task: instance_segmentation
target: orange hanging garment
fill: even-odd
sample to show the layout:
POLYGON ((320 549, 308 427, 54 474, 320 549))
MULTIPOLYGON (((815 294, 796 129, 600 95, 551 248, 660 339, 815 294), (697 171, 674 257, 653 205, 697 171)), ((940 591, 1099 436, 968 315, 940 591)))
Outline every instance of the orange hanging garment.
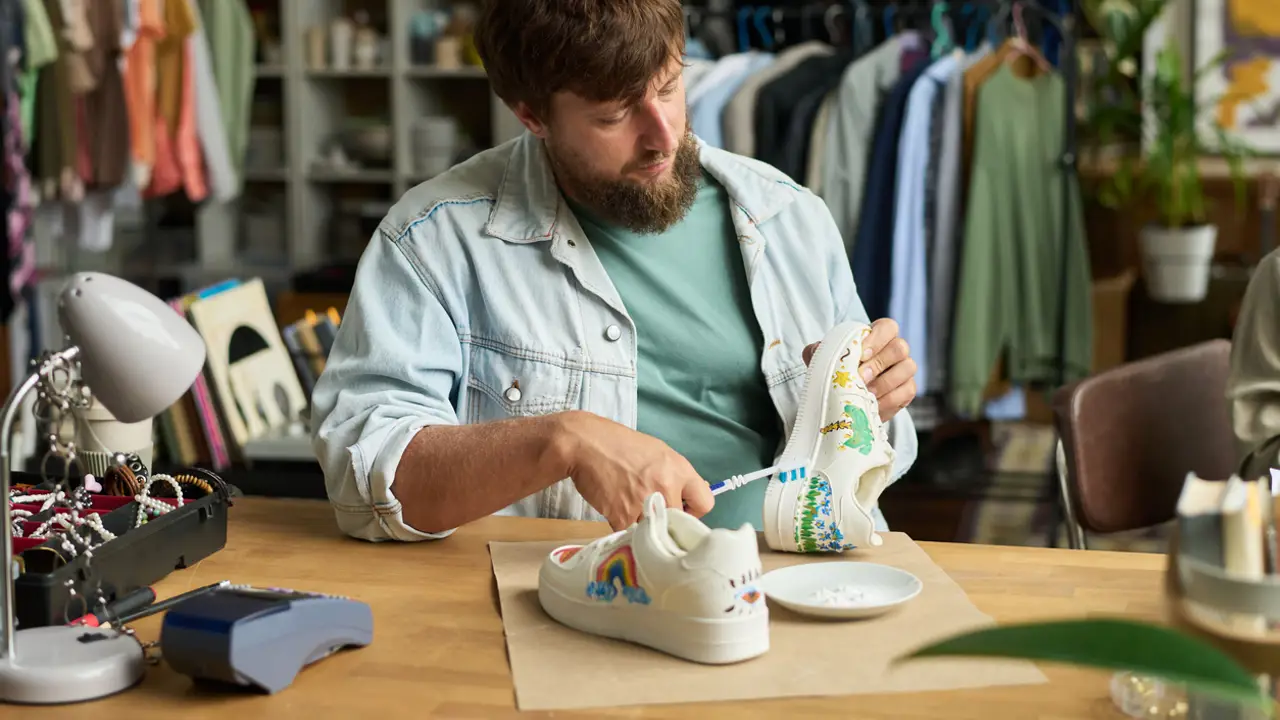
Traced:
MULTIPOLYGON (((182 177, 183 186, 189 199, 193 202, 200 202, 208 196, 208 184, 206 179, 203 154, 200 144, 197 129, 198 120, 195 110, 195 75, 193 61, 193 40, 189 37, 184 43, 183 76, 179 119, 175 134, 175 150, 182 177)), ((190 0, 178 0, 184 2, 190 0)))
POLYGON ((123 77, 129 124, 131 154, 134 182, 143 189, 150 184, 151 171, 155 162, 156 150, 155 128, 156 122, 156 44, 165 36, 165 27, 160 12, 160 0, 138 0, 138 25, 134 42, 126 51, 123 77))
POLYGON ((164 15, 165 35, 156 47, 156 69, 157 85, 154 121, 155 143, 155 160, 149 184, 142 193, 144 198, 161 197, 183 189, 193 202, 200 202, 208 193, 196 130, 194 108, 194 75, 192 69, 190 39, 196 28, 196 15, 188 0, 166 0, 164 15))

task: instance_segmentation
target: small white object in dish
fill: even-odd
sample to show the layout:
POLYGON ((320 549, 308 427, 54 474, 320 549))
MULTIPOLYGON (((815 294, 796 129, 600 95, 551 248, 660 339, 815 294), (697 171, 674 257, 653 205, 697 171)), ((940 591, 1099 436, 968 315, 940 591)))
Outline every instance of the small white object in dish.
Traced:
POLYGON ((823 588, 811 594, 810 599, 814 604, 820 604, 826 606, 837 606, 844 607, 864 603, 865 594, 855 586, 849 585, 844 585, 834 588, 823 588))
POLYGON ((886 565, 862 562, 811 562, 779 569, 765 574, 757 583, 767 598, 797 613, 816 617, 849 619, 866 618, 884 614, 914 599, 923 589, 921 581, 909 572, 886 565))

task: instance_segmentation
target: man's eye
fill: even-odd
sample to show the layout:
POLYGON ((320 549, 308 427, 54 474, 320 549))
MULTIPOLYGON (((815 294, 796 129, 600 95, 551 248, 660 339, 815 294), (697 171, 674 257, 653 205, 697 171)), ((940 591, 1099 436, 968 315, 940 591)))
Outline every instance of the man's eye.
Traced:
POLYGON ((600 122, 605 125, 616 125, 622 122, 625 117, 622 113, 618 115, 603 117, 600 122))

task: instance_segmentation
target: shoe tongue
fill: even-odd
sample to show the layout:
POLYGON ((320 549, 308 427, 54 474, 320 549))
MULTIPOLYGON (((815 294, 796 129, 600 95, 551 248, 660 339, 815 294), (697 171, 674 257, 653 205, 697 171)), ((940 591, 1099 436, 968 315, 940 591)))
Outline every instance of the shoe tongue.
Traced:
POLYGON ((660 493, 652 493, 646 500, 644 511, 644 516, 654 525, 660 525, 665 529, 667 522, 667 510, 664 496, 660 493))
POLYGON ((684 550, 677 539, 673 537, 669 511, 666 505, 664 496, 660 493, 654 493, 647 499, 644 513, 650 535, 653 541, 674 554, 683 554, 684 550))

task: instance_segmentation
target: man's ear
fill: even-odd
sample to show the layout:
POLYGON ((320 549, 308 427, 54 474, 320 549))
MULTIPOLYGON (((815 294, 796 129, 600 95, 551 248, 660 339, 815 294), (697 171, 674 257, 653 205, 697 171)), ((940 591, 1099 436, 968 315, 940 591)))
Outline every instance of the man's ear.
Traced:
POLYGON ((511 109, 519 121, 535 136, 541 139, 546 139, 546 126, 537 116, 527 104, 523 102, 517 102, 511 109))

